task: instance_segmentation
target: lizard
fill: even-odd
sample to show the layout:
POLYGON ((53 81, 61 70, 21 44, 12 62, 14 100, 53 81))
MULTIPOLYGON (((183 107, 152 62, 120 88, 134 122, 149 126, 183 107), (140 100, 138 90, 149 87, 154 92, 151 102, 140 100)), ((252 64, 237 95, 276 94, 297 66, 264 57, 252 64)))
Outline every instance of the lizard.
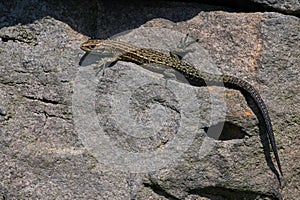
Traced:
POLYGON ((205 86, 209 85, 214 86, 222 86, 222 83, 226 88, 238 90, 241 92, 248 102, 254 103, 258 109, 258 117, 262 122, 266 130, 268 138, 270 142, 280 174, 283 176, 283 174, 277 149, 271 121, 266 105, 256 89, 249 83, 237 77, 224 74, 220 75, 199 71, 193 66, 183 61, 177 56, 171 53, 170 55, 151 49, 139 47, 125 42, 121 40, 113 39, 102 40, 100 39, 89 39, 81 44, 80 48, 87 53, 100 54, 104 54, 109 57, 106 63, 103 67, 112 65, 118 61, 122 61, 131 62, 139 65, 156 64, 161 66, 162 65, 168 68, 171 68, 183 75, 192 86, 205 86))

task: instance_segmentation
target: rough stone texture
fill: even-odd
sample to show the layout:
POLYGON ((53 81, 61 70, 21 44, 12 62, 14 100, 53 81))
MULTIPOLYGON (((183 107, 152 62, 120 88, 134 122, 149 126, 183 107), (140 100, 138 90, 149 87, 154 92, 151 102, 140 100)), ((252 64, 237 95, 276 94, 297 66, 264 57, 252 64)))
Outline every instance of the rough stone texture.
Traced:
POLYGON ((258 3, 265 7, 270 8, 272 8, 277 11, 292 14, 300 14, 300 2, 297 0, 250 0, 256 3, 258 3))
MULTIPOLYGON (((113 5, 107 2, 87 1, 75 1, 70 3, 41 1, 31 1, 0 2, 0 12, 4 14, 0 19, 0 102, 0 191, 3 199, 174 199, 298 199, 300 195, 300 162, 299 117, 300 109, 299 105, 300 21, 296 17, 273 13, 231 13, 230 9, 191 3, 174 3, 130 2, 113 5), (233 90, 226 90, 224 95, 216 88, 193 88, 184 84, 174 84, 179 92, 194 91, 201 106, 195 116, 199 124, 199 129, 193 142, 179 160, 174 160, 173 164, 151 173, 131 174, 112 169, 96 157, 82 142, 74 126, 74 114, 72 108, 75 80, 80 67, 79 63, 84 54, 78 46, 89 37, 105 38, 120 32, 141 26, 148 27, 168 28, 199 39, 199 44, 207 51, 203 57, 224 73, 241 77, 256 87, 267 104, 274 128, 275 135, 285 177, 282 189, 274 173, 270 168, 271 164, 267 159, 272 153, 264 152, 259 133, 257 121, 241 94, 233 90), (225 96, 227 105, 225 127, 222 133, 230 139, 218 140, 203 137, 207 126, 217 126, 221 121, 209 122, 207 115, 211 110, 208 92, 217 96, 225 96), (212 150, 205 156, 199 157, 200 147, 206 144, 214 144, 212 150)), ((119 62, 111 68, 107 69, 97 88, 97 97, 96 112, 107 120, 99 123, 110 137, 124 150, 136 152, 158 149, 173 140, 179 127, 178 120, 181 99, 173 96, 160 74, 150 72, 131 63, 119 62), (168 116, 170 127, 151 139, 140 140, 128 139, 116 126, 110 116, 111 108, 115 105, 110 104, 108 97, 121 92, 120 84, 134 86, 134 78, 140 76, 141 82, 150 78, 158 81, 156 85, 137 89, 132 96, 131 113, 144 124, 153 111, 164 110, 162 117, 168 116)), ((166 47, 149 42, 143 41, 145 45, 155 45, 158 49, 166 47)), ((189 62, 197 64, 196 60, 186 56, 189 62)), ((197 68, 205 70, 206 65, 198 64, 197 68)), ((142 35, 139 29, 135 32, 138 38, 142 35)), ((158 35, 152 40, 158 40, 163 35, 158 35)), ((167 84, 175 82, 171 79, 167 84)))

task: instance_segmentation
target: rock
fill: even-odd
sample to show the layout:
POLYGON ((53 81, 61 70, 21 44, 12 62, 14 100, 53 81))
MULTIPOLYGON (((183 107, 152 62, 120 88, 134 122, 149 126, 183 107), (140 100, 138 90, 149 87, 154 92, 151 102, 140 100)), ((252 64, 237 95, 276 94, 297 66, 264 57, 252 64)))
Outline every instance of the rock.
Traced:
POLYGON ((295 14, 299 15, 300 13, 300 2, 296 0, 250 0, 256 3, 258 3, 258 5, 261 5, 266 8, 271 8, 275 11, 279 12, 283 12, 289 14, 295 14))
MULTIPOLYGON (((297 17, 274 13, 235 13, 225 8, 192 3, 122 2, 113 5, 106 2, 61 2, 56 4, 46 1, 33 1, 6 1, 0 4, 0 10, 3 15, 0 19, 0 169, 0 191, 4 199, 71 199, 242 199, 296 199, 300 194, 299 188, 300 182, 299 159, 299 101, 300 23, 297 17), (137 27, 135 31, 119 37, 138 45, 154 48, 166 52, 176 46, 185 34, 200 41, 194 44, 195 49, 182 58, 200 70, 233 75, 248 81, 258 90, 267 105, 272 122, 284 174, 281 187, 269 159, 274 155, 264 144, 263 137, 259 130, 258 121, 239 91, 211 87, 196 88, 172 79, 166 81, 163 74, 153 72, 129 62, 118 62, 112 67, 105 69, 104 75, 94 76, 98 63, 80 66, 79 62, 86 58, 78 46, 89 37, 104 38, 137 27), (98 128, 92 138, 88 138, 89 128, 98 128), (145 156, 144 163, 134 159, 137 154, 145 156), (146 30, 155 30, 150 37, 146 30), (102 143, 107 136, 109 144, 102 143), (112 152, 116 154, 106 154, 102 152, 112 152)), ((274 1, 272 5, 282 10, 282 6, 295 5, 287 8, 292 14, 297 12, 297 3, 274 1)))

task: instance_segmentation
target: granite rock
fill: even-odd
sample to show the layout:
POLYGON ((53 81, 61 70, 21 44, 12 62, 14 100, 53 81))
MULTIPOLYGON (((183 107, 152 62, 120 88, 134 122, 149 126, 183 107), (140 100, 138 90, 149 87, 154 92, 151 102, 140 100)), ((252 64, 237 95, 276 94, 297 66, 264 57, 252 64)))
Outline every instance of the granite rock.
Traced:
MULTIPOLYGON (((126 3, 119 2, 114 4, 108 2, 90 1, 57 2, 29 0, 21 1, 0 2, 0 23, 0 193, 3 199, 239 199, 296 199, 300 196, 299 141, 299 104, 300 22, 298 17, 273 12, 239 13, 231 8, 193 3, 173 2, 130 1, 126 3), (195 88, 175 80, 165 80, 163 74, 152 72, 132 63, 118 62, 112 67, 106 69, 104 75, 85 74, 100 66, 97 62, 86 66, 79 64, 86 58, 78 46, 89 37, 106 38, 130 29, 135 30, 118 36, 129 42, 167 52, 173 49, 187 32, 191 38, 198 39, 195 51, 182 57, 200 70, 233 75, 248 81, 258 90, 267 105, 274 128, 275 136, 284 174, 281 185, 272 168, 272 153, 263 144, 257 119, 239 91, 212 87, 195 88), (180 156, 166 155, 167 162, 156 163, 155 171, 147 170, 139 173, 125 169, 135 166, 137 171, 144 167, 135 163, 120 170, 113 167, 113 160, 102 159, 94 148, 100 148, 96 142, 89 146, 85 144, 84 130, 78 129, 78 125, 86 126, 97 119, 97 125, 104 134, 92 139, 108 136, 112 140, 111 150, 144 154, 161 151, 171 145, 184 129, 189 131, 180 139, 191 138, 191 142, 184 146, 176 146, 170 149, 180 156), (95 91, 94 99, 89 99, 85 90, 77 90, 86 83, 97 83, 92 87, 85 87, 95 91), (92 112, 86 109, 77 97, 81 97, 89 103, 95 99, 92 112), (150 37, 144 30, 155 30, 150 37), (217 131, 221 133, 218 138, 212 134, 217 131), (135 129, 129 129, 133 123, 137 124, 135 129), (123 116, 133 117, 128 122, 123 116), (151 128, 158 129, 153 135, 151 128), (140 129, 155 124, 149 129, 140 129)), ((280 11, 286 9, 292 14, 297 12, 297 2, 266 1, 280 11)), ((261 1, 257 3, 268 4, 261 1)))

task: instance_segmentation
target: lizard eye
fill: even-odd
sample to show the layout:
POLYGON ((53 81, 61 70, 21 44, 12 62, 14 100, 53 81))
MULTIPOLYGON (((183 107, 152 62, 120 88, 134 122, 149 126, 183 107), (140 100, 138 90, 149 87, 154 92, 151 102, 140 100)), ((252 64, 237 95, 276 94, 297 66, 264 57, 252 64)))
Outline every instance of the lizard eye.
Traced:
POLYGON ((89 46, 91 47, 89 48, 93 49, 97 46, 93 44, 89 46))

